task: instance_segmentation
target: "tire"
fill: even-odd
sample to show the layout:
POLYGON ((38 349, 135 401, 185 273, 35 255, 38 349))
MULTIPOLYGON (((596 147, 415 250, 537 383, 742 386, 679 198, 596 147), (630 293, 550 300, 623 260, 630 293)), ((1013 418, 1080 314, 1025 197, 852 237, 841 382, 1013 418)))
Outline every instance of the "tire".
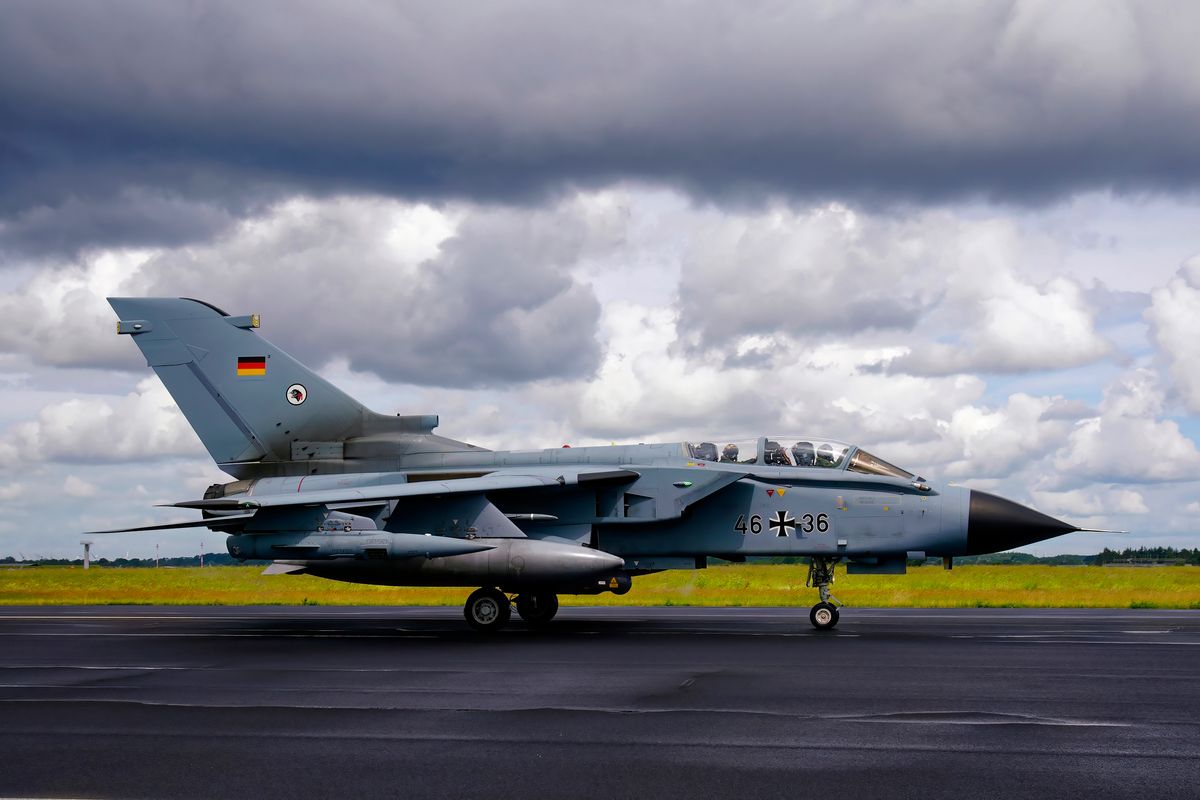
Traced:
POLYGON ((498 631, 506 625, 511 615, 511 606, 506 595, 494 588, 481 588, 472 593, 467 600, 464 607, 464 616, 468 624, 476 630, 483 632, 491 632, 498 631))
POLYGON ((516 609, 521 618, 532 627, 546 626, 555 616, 559 608, 559 602, 556 594, 550 593, 531 593, 518 595, 516 602, 516 609))
POLYGON ((813 606, 810 612, 810 622, 817 630, 827 630, 831 629, 837 625, 840 615, 838 609, 830 603, 821 602, 813 606))

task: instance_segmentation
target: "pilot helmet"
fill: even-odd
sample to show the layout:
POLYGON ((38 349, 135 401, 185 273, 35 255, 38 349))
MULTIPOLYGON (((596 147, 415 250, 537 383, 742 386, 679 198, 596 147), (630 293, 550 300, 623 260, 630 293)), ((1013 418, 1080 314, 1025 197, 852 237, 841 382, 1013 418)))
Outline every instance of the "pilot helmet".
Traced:
POLYGON ((731 461, 736 460, 739 454, 739 449, 737 445, 729 442, 723 449, 722 454, 724 458, 731 461))
POLYGON ((815 460, 815 455, 812 443, 807 441, 797 441, 791 449, 795 463, 799 466, 812 466, 815 460))

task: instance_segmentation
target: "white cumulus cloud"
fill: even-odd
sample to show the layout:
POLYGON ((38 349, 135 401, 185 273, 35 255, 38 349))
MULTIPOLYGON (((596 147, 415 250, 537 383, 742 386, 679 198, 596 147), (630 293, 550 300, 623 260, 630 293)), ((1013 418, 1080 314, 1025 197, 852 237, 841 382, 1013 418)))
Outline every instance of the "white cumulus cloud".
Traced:
POLYGON ((1200 412, 1200 255, 1188 260, 1165 286, 1154 289, 1151 294, 1151 305, 1145 315, 1150 324, 1153 337, 1166 360, 1177 392, 1191 412, 1200 412))
MULTIPOLYGON (((8 460, 0 462, 0 467, 9 467, 46 460, 76 462, 114 462, 175 456, 193 456, 203 453, 200 442, 156 376, 140 380, 135 391, 123 397, 114 398, 86 396, 49 405, 42 409, 35 419, 12 427, 0 441, 0 454, 8 460)), ((82 482, 72 483, 68 477, 66 491, 82 489, 82 482)))
POLYGON ((1124 482, 1132 484, 1194 480, 1200 475, 1200 452, 1195 443, 1181 432, 1176 422, 1157 418, 1163 407, 1163 398, 1156 384, 1156 375, 1150 370, 1140 369, 1124 375, 1106 390, 1099 415, 1079 422, 1071 433, 1068 441, 1054 458, 1055 467, 1077 479, 1108 483, 1124 482))
POLYGON ((1034 491, 1033 495, 1039 508, 1047 513, 1057 516, 1080 517, 1092 517, 1108 514, 1125 514, 1140 515, 1149 513, 1149 509, 1141 492, 1135 490, 1110 486, 1093 489, 1076 489, 1058 492, 1034 491))
POLYGON ((943 451, 951 458, 944 468, 944 476, 953 479, 981 479, 1003 477, 1022 470, 1029 464, 1040 461, 1064 443, 1071 432, 1072 423, 1055 412, 1068 404, 1061 398, 1037 397, 1019 393, 1010 396, 1005 406, 992 408, 969 405, 956 410, 940 426, 944 435, 943 451))

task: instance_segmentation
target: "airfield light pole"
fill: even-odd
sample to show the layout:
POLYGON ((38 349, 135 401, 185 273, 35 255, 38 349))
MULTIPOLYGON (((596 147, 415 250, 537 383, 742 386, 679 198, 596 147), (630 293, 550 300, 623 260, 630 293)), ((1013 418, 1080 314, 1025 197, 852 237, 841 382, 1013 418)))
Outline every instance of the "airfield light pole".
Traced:
POLYGON ((155 565, 156 569, 159 565, 159 543, 156 543, 156 548, 155 565))
POLYGON ((204 566, 204 544, 203 539, 200 544, 199 560, 199 564, 202 569, 204 566))
POLYGON ((90 550, 93 540, 81 540, 84 550, 83 568, 86 570, 90 568, 90 550))

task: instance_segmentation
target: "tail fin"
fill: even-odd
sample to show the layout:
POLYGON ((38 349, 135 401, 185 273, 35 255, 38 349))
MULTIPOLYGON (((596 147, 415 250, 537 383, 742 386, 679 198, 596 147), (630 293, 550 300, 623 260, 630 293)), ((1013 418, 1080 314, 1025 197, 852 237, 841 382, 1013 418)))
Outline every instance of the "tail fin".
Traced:
MULTIPOLYGON (((387 417, 372 412, 259 335, 257 316, 233 317, 205 302, 183 298, 108 298, 120 320, 117 333, 130 334, 217 463, 301 460, 295 450, 317 443, 334 443, 380 430, 400 428, 406 418, 387 417)), ((424 418, 430 421, 426 434, 436 425, 436 418, 424 418)))

